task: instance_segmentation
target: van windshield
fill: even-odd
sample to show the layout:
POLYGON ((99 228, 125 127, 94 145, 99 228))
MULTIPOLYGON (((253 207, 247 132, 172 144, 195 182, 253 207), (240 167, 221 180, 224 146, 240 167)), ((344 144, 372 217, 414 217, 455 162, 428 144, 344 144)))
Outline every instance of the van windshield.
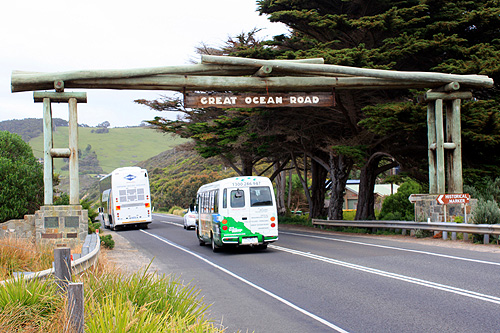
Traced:
POLYGON ((259 206, 272 206, 273 203, 272 200, 271 192, 269 187, 250 187, 250 197, 251 205, 252 207, 259 206))

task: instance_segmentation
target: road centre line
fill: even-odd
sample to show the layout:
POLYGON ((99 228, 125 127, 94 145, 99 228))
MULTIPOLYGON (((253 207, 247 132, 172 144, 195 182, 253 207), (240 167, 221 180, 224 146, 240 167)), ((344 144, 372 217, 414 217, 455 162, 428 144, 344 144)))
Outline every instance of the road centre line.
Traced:
POLYGON ((298 236, 328 240, 332 241, 348 243, 367 246, 389 249, 393 250, 409 252, 429 255, 451 259, 473 262, 478 263, 491 265, 500 266, 500 263, 475 259, 468 258, 455 256, 436 253, 425 251, 408 249, 382 245, 361 242, 355 241, 345 240, 327 237, 323 236, 307 235, 297 233, 289 232, 280 232, 281 234, 285 234, 298 236))
POLYGON ((140 231, 165 243, 176 248, 185 252, 201 260, 207 264, 229 275, 254 288, 262 292, 284 304, 319 322, 325 325, 338 332, 347 333, 348 332, 332 323, 316 315, 305 310, 285 299, 255 284, 221 266, 218 265, 212 262, 198 254, 173 242, 160 236, 155 235, 149 232, 144 230, 140 230, 140 231))
POLYGON ((378 275, 419 285, 452 293, 500 305, 500 297, 488 295, 464 289, 458 288, 429 281, 393 273, 346 262, 334 259, 300 251, 288 248, 286 248, 274 245, 269 245, 270 248, 277 250, 313 259, 340 266, 378 275))

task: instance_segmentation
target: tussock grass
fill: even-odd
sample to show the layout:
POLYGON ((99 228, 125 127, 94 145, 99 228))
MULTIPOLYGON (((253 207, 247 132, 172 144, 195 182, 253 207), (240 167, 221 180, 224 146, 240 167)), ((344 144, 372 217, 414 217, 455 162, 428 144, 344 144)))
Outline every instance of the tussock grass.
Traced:
POLYGON ((31 241, 25 239, 5 238, 0 240, 0 280, 4 280, 12 277, 12 272, 32 272, 44 270, 49 268, 52 266, 53 256, 53 250, 51 246, 46 246, 36 245, 31 241))
MULTIPOLYGON (((100 256, 98 265, 73 278, 74 282, 83 282, 85 297, 85 332, 225 332, 223 329, 206 317, 206 312, 209 306, 204 303, 199 291, 194 286, 184 285, 174 276, 157 274, 149 271, 149 266, 133 274, 125 274, 116 270, 106 259, 106 250, 100 256)), ((65 295, 57 292, 57 287, 52 277, 45 280, 33 280, 15 279, 7 282, 4 286, 0 286, 0 332, 70 332, 68 316, 66 312, 66 300, 65 295)))

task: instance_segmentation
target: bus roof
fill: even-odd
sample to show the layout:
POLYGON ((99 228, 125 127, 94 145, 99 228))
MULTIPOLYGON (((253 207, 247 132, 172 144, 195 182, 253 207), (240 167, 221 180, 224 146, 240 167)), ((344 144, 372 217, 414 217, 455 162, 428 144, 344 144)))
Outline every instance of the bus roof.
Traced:
MULTIPOLYGON (((240 187, 254 186, 257 185, 253 182, 264 182, 266 186, 271 184, 270 178, 262 176, 239 176, 235 177, 228 178, 207 184, 203 185, 199 188, 198 192, 220 187, 221 186, 233 186, 234 183, 242 183, 240 187)), ((234 186, 237 187, 239 186, 234 186)))
POLYGON ((147 174, 147 170, 143 168, 136 166, 132 166, 130 167, 122 167, 114 169, 113 171, 100 179, 99 181, 101 181, 111 176, 116 173, 131 172, 146 172, 147 174))

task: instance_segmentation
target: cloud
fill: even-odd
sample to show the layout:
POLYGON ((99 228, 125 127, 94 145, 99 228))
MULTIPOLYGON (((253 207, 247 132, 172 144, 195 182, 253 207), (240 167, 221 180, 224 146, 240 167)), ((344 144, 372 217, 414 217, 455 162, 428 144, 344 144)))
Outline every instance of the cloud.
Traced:
MULTIPOLYGON (((197 58, 193 49, 202 43, 215 46, 222 45, 228 37, 257 28, 263 28, 261 36, 273 36, 287 31, 283 25, 270 23, 265 17, 257 14, 256 0, 217 0, 211 1, 189 0, 171 2, 147 0, 133 2, 97 0, 77 1, 70 0, 60 1, 17 0, 5 2, 0 6, 0 41, 2 48, 0 55, 0 120, 43 117, 41 104, 33 104, 32 93, 10 93, 10 78, 12 70, 49 72, 92 69, 126 69, 188 64, 190 59, 197 58)), ((94 126, 107 119, 113 127, 118 126, 138 125, 141 120, 153 119, 156 114, 143 106, 135 104, 132 100, 140 98, 153 99, 167 92, 144 91, 87 90, 88 104, 79 106, 79 122, 94 126)), ((63 109, 61 118, 67 119, 67 113, 63 109)))

